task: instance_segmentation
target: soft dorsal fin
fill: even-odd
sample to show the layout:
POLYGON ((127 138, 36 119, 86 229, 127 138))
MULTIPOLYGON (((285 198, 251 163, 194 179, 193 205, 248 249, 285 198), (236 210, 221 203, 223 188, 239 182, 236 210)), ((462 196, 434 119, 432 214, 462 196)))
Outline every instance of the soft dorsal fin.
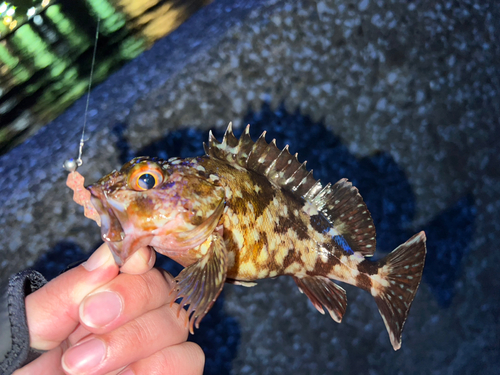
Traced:
POLYGON ((319 191, 310 190, 304 197, 314 204, 334 226, 338 233, 342 235, 352 250, 360 253, 364 256, 372 256, 376 247, 376 232, 370 213, 357 188, 352 185, 352 183, 343 178, 333 185, 329 183, 319 191))
POLYGON ((251 139, 248 125, 239 140, 234 136, 231 123, 229 123, 223 138, 222 142, 218 142, 210 131, 208 145, 204 144, 205 153, 209 156, 251 170, 267 177, 270 182, 292 193, 296 196, 307 200, 314 204, 318 209, 344 238, 352 250, 366 256, 372 256, 376 246, 375 230, 370 214, 358 190, 346 179, 342 179, 334 185, 328 184, 323 187, 321 183, 313 178, 313 171, 306 170, 306 162, 302 163, 298 161, 297 154, 291 155, 288 149, 288 145, 281 150, 277 147, 274 139, 268 144, 265 139, 266 132, 263 132, 256 142, 251 139))

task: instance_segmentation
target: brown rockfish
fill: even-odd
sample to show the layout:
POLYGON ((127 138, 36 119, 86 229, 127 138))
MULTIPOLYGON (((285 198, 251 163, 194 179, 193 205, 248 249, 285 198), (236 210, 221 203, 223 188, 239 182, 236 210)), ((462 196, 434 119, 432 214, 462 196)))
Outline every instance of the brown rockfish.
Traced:
POLYGON ((91 201, 100 217, 102 237, 109 245, 118 264, 123 264, 139 247, 148 246, 178 262, 185 267, 177 277, 171 301, 182 297, 181 306, 189 305, 188 314, 191 332, 209 310, 220 293, 225 282, 253 287, 255 280, 285 275, 292 276, 299 288, 322 314, 325 308, 336 322, 340 322, 345 312, 347 303, 345 290, 336 284, 331 279, 354 285, 369 292, 375 299, 395 350, 400 349, 402 329, 421 280, 426 251, 424 232, 419 232, 380 261, 369 261, 376 248, 376 234, 370 213, 358 191, 347 179, 324 185, 314 179, 311 171, 285 148, 280 151, 274 140, 267 144, 264 132, 255 143, 251 139, 248 126, 239 140, 234 136, 230 124, 220 144, 210 132, 204 156, 183 159, 174 157, 168 160, 145 157, 136 158, 87 188, 91 193, 91 201))

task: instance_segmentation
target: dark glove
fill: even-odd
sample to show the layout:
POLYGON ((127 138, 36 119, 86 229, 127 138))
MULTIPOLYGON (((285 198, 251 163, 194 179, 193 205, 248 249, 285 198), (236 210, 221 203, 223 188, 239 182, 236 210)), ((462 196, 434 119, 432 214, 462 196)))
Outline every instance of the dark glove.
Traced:
POLYGON ((32 270, 25 270, 11 277, 8 282, 3 283, 0 287, 0 374, 7 375, 11 373, 37 358, 42 352, 30 348, 30 341, 25 308, 25 300, 26 296, 42 287, 47 281, 39 272, 32 270))

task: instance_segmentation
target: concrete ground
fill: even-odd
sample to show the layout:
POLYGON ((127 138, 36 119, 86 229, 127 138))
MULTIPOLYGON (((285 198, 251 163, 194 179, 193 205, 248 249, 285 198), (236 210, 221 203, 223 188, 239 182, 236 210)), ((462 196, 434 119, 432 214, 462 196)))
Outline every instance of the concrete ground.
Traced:
MULTIPOLYGON (((371 295, 346 285, 349 307, 341 325, 317 313, 288 277, 262 281, 252 289, 229 285, 192 339, 202 345, 207 355, 206 374, 497 374, 500 361, 498 316, 500 312, 498 266, 500 188, 499 157, 499 35, 500 3, 463 0, 445 2, 423 1, 226 1, 220 0, 200 11, 181 27, 92 91, 83 167, 79 170, 91 183, 135 155, 187 156, 200 154, 209 128, 222 130, 230 119, 238 127, 251 122, 254 140, 264 129, 282 147, 286 144, 315 170, 315 176, 325 182, 347 177, 359 188, 377 224, 378 250, 382 255, 423 228, 428 236, 428 254, 424 278, 405 327, 402 350, 394 353, 371 295)), ((0 233, 2 237, 0 275, 4 277, 30 265, 53 277, 70 262, 85 256, 99 244, 99 230, 71 200, 61 165, 66 158, 76 156, 85 102, 81 100, 27 142, 0 158, 0 233)), ((169 270, 180 269, 164 259, 160 263, 169 270)))

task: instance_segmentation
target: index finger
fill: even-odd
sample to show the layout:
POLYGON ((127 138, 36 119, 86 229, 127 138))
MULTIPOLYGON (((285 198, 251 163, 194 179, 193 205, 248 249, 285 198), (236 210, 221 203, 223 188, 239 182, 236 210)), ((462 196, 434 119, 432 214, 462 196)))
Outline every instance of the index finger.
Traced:
POLYGON ((95 289, 107 283, 118 275, 119 270, 107 245, 103 243, 85 263, 62 274, 48 283, 43 287, 26 297, 26 314, 30 335, 30 346, 35 349, 42 350, 49 350, 58 346, 79 325, 79 306, 82 300, 95 289))
POLYGON ((141 248, 134 253, 124 264, 119 270, 123 273, 138 275, 143 274, 147 272, 152 269, 155 263, 156 257, 156 253, 153 249, 148 246, 141 248))

